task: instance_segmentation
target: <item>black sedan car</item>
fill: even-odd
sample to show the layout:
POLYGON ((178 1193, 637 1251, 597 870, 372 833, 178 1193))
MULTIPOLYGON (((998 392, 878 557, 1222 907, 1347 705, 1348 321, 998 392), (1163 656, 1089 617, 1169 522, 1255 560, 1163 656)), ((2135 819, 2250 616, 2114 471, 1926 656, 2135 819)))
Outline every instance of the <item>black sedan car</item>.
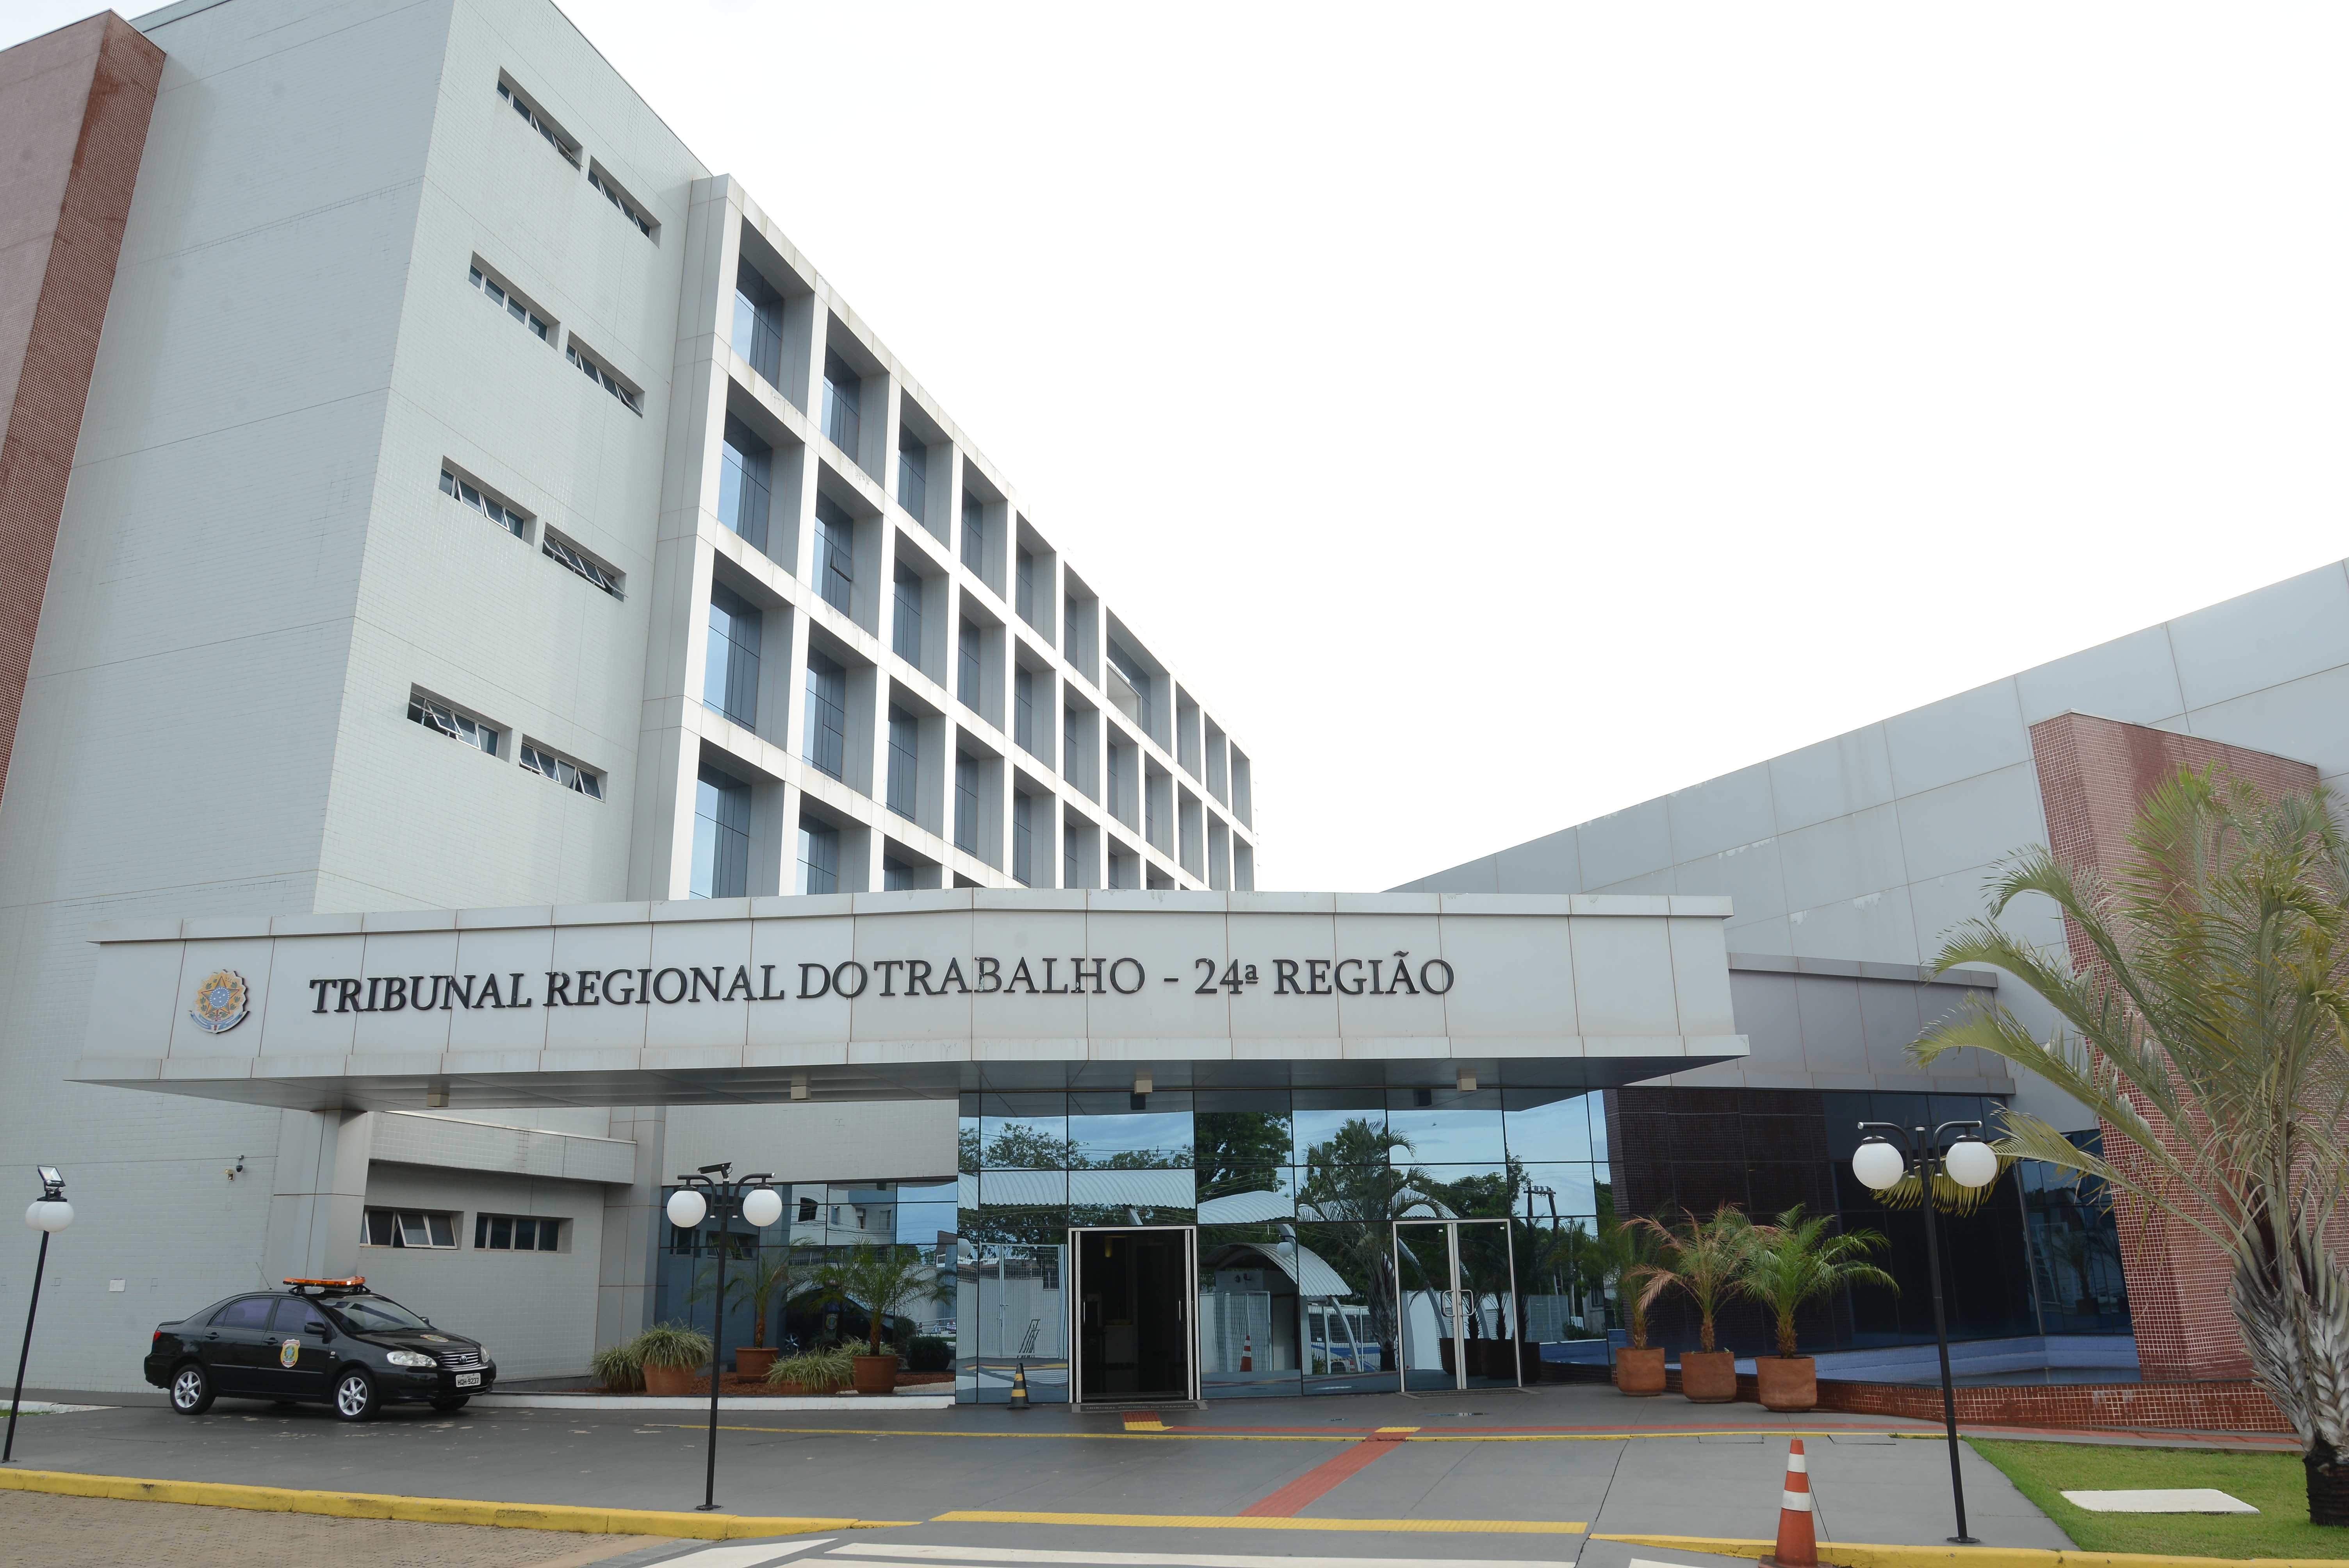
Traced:
POLYGON ((287 1281, 284 1293, 240 1295, 156 1329, 143 1368, 148 1383, 169 1390, 174 1410, 200 1415, 220 1396, 329 1404, 343 1420, 364 1421, 387 1403, 423 1402, 446 1414, 493 1386, 497 1369, 478 1342, 437 1329, 429 1321, 355 1279, 287 1281))

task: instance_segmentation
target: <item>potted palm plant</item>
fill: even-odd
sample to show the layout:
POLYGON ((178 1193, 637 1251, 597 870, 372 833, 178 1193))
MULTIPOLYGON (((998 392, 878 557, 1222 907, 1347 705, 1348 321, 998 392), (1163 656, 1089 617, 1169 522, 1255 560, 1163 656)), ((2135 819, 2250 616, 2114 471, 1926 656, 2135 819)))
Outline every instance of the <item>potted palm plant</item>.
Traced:
POLYGON ((1733 1205, 1723 1203, 1711 1217, 1701 1219, 1684 1209, 1682 1223, 1668 1228, 1655 1219, 1643 1217, 1631 1222, 1654 1232, 1662 1255, 1636 1272, 1649 1304, 1666 1288, 1677 1285, 1692 1298, 1700 1314, 1700 1350, 1682 1354, 1682 1393, 1692 1402, 1728 1402, 1735 1398, 1734 1354, 1716 1348, 1715 1319, 1720 1307, 1746 1291, 1744 1273, 1754 1234, 1750 1220, 1733 1205))
POLYGON ((1884 1236, 1871 1229, 1830 1235, 1831 1216, 1806 1216, 1800 1203, 1778 1215, 1775 1224, 1754 1228, 1745 1263, 1744 1289, 1770 1310, 1775 1319, 1777 1355, 1755 1359, 1760 1403, 1773 1411, 1807 1411, 1816 1404, 1816 1358, 1797 1355, 1795 1313, 1805 1303, 1856 1284, 1881 1284, 1898 1292, 1897 1281, 1866 1258, 1886 1244, 1884 1236))
MULTIPOLYGON (((766 1377, 779 1352, 766 1343, 768 1320, 778 1299, 787 1301, 806 1287, 816 1269, 807 1254, 779 1248, 761 1250, 746 1268, 730 1274, 726 1283, 730 1306, 748 1302, 751 1316, 751 1345, 735 1348, 736 1373, 746 1377, 766 1377)), ((711 1293, 712 1274, 707 1267, 700 1271, 688 1300, 690 1305, 705 1302, 711 1293)))
POLYGON ((1604 1278, 1616 1287, 1629 1344, 1615 1353, 1615 1377, 1619 1392, 1631 1397, 1660 1397, 1666 1389, 1664 1348, 1648 1346, 1650 1294, 1638 1287, 1660 1254, 1659 1225, 1609 1221, 1603 1225, 1599 1239, 1604 1278))
POLYGON ((921 1300, 937 1298, 942 1292, 937 1270, 910 1246, 856 1248, 848 1258, 825 1264, 817 1274, 817 1287, 829 1298, 863 1307, 868 1315, 868 1352, 854 1357, 854 1378, 859 1395, 889 1395, 895 1392, 898 1357, 883 1349, 884 1320, 921 1300))
POLYGON ((674 1396, 690 1394, 697 1370, 712 1357, 713 1345, 710 1337, 683 1323, 657 1323, 636 1338, 632 1346, 647 1394, 674 1396))

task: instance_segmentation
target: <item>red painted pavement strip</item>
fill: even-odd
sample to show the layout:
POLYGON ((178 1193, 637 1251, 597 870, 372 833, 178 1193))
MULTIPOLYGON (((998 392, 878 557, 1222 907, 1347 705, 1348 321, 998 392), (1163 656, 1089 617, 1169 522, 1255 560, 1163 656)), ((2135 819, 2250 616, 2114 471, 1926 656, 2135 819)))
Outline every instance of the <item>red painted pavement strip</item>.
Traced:
POLYGON ((1402 1439, 1417 1429, 1381 1429, 1296 1479, 1266 1498, 1239 1511, 1239 1517, 1269 1518, 1291 1518, 1356 1473, 1400 1448, 1402 1439))

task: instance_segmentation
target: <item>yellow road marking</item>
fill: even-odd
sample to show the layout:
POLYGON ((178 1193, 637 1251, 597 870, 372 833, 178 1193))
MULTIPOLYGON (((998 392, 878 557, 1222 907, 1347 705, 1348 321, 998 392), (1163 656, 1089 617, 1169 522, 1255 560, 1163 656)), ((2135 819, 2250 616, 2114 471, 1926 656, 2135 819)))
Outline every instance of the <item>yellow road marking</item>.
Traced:
MULTIPOLYGON (((797 1428, 721 1423, 719 1429, 791 1435, 1081 1440, 1231 1440, 1236 1441, 1356 1443, 1369 1435, 1361 1429, 1337 1433, 1209 1431, 1175 1428, 1109 1431, 981 1431, 953 1429, 797 1428)), ((1407 1433, 1392 1440, 1417 1442, 1607 1442, 1729 1436, 1805 1438, 1841 1435, 1940 1437, 1938 1433, 1888 1432, 1872 1429, 1726 1429, 1714 1430, 1551 1433, 1450 1431, 1380 1428, 1376 1431, 1407 1433)), ((667 1429, 706 1431, 706 1423, 645 1423, 667 1429)))
POLYGON ((225 1483, 184 1481, 36 1470, 0 1470, 0 1489, 76 1496, 227 1507, 254 1511, 574 1532, 722 1539, 892 1527, 915 1522, 866 1521, 851 1518, 761 1517, 316 1491, 225 1483))
POLYGON ((976 1522, 1162 1528, 1423 1533, 1505 1533, 1582 1534, 1587 1529, 1586 1522, 1475 1520, 1402 1520, 1079 1513, 993 1511, 957 1511, 936 1516, 930 1522, 976 1522))

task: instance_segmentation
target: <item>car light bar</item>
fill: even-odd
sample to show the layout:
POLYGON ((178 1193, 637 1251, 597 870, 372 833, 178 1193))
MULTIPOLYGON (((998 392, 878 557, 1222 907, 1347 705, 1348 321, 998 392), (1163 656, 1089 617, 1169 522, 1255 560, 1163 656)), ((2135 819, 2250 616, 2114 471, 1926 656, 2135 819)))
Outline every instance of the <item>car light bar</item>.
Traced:
POLYGON ((344 1279, 287 1278, 282 1282, 291 1286, 313 1286, 329 1288, 356 1289, 365 1286, 365 1276, 352 1276, 344 1279))

